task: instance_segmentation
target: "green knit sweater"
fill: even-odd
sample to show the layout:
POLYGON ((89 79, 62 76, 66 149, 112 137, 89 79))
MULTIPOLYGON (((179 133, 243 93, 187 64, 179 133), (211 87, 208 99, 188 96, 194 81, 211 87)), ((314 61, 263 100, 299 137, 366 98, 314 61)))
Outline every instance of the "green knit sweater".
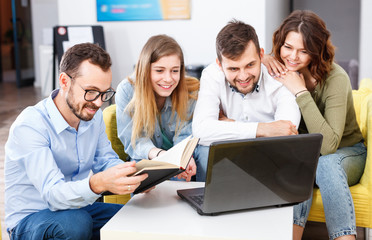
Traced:
POLYGON ((351 86, 349 78, 346 72, 338 65, 333 63, 331 72, 328 75, 322 86, 318 84, 312 93, 307 92, 298 96, 296 100, 302 114, 302 118, 299 129, 300 133, 321 133, 323 136, 323 141, 320 154, 325 155, 333 153, 339 148, 353 145, 359 142, 363 139, 356 119, 351 86))

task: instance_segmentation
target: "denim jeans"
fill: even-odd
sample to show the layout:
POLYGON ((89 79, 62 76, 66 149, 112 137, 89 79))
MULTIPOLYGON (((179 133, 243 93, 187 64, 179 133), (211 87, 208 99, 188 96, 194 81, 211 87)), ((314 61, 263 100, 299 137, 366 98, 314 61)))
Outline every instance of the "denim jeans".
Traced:
MULTIPOLYGON (((319 159, 316 174, 316 183, 320 190, 324 209, 327 228, 330 240, 341 236, 348 235, 356 235, 355 211, 352 198, 349 187, 359 182, 360 178, 363 174, 367 153, 365 145, 362 143, 358 143, 353 146, 341 148, 332 154, 321 156, 319 159)), ((304 227, 306 223, 312 202, 312 196, 310 199, 295 206, 294 207, 294 224, 304 227)))
POLYGON ((52 211, 48 209, 43 210, 29 215, 20 221, 16 227, 12 231, 10 237, 11 240, 32 239, 38 240, 45 239, 74 239, 78 240, 87 239, 100 239, 100 230, 103 226, 109 220, 120 210, 123 205, 97 202, 93 204, 79 209, 52 211))
POLYGON ((209 147, 210 146, 206 146, 198 145, 194 153, 194 158, 196 162, 197 167, 196 180, 196 181, 205 182, 206 178, 207 167, 208 163, 209 147))

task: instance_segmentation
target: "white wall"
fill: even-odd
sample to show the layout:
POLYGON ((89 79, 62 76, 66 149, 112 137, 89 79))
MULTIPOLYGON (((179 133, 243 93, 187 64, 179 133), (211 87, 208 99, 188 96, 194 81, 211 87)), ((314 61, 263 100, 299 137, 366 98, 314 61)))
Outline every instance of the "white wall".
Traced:
MULTIPOLYGON (((58 15, 57 0, 32 0, 31 7, 32 14, 31 15, 32 23, 33 41, 34 61, 35 79, 34 86, 40 87, 41 83, 40 63, 39 46, 43 44, 43 28, 52 28, 53 26, 58 24, 58 15)), ((52 79, 49 80, 52 81, 52 79)))
MULTIPOLYGON (((191 20, 145 21, 97 22, 96 15, 96 1, 88 0, 58 0, 58 9, 59 25, 103 25, 105 34, 106 47, 112 58, 113 62, 112 70, 113 72, 113 87, 116 87, 121 80, 132 72, 133 67, 144 44, 150 36, 158 34, 167 34, 175 38, 184 50, 186 64, 208 64, 215 60, 215 37, 220 30, 227 22, 233 18, 243 21, 252 25, 256 29, 262 47, 266 46, 267 41, 271 42, 272 30, 268 37, 265 30, 268 26, 277 26, 284 17, 288 14, 288 10, 283 12, 278 11, 279 1, 275 0, 242 0, 191 0, 191 20), (266 7, 273 10, 266 11, 266 7), (272 21, 276 21, 275 25, 272 21)), ((280 2, 288 3, 288 0, 280 0, 280 2)), ((271 44, 269 49, 265 52, 271 51, 271 44)))
POLYGON ((359 59, 359 79, 368 78, 372 78, 372 62, 371 58, 372 54, 372 23, 371 19, 372 5, 372 0, 361 0, 361 17, 360 36, 359 59))
MULTIPOLYGON (((36 86, 40 85, 40 71, 39 46, 42 42, 42 28, 57 25, 91 25, 98 24, 104 26, 106 46, 113 60, 113 87, 117 86, 121 79, 130 74, 142 47, 149 37, 156 34, 165 33, 175 38, 184 50, 186 64, 207 64, 215 60, 215 38, 219 30, 232 18, 242 20, 254 26, 260 39, 261 46, 265 48, 266 53, 271 52, 271 40, 273 31, 278 27, 280 23, 289 13, 290 0, 229 0, 191 0, 191 20, 158 21, 96 22, 96 0, 33 0, 32 5, 33 36, 35 63, 36 86)), ((372 0, 361 0, 361 19, 359 55, 359 78, 372 77, 372 64, 370 60, 372 53, 372 23, 368 14, 372 11, 372 0)))
POLYGON ((348 61, 352 59, 359 59, 360 23, 361 0, 326 0, 328 1, 320 0, 293 0, 293 5, 294 9, 306 9, 314 11, 315 13, 325 21, 327 28, 331 33, 331 37, 332 43, 336 46, 335 57, 335 61, 348 61))
POLYGON ((290 0, 283 0, 279 1, 275 0, 266 0, 265 5, 266 3, 266 19, 265 30, 266 38, 265 36, 266 41, 264 46, 262 41, 261 47, 264 47, 265 51, 265 53, 269 54, 271 52, 272 48, 272 36, 274 32, 280 25, 286 16, 287 17, 290 13, 290 0))

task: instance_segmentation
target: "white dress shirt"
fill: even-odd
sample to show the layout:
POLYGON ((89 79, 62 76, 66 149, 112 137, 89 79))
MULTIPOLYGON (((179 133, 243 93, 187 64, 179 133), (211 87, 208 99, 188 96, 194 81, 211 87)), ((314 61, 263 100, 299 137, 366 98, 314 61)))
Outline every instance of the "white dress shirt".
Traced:
POLYGON ((251 138, 255 138, 258 124, 260 122, 271 122, 279 120, 288 120, 298 127, 301 116, 298 106, 293 95, 282 84, 271 77, 268 72, 265 66, 261 64, 261 72, 257 87, 254 91, 245 95, 239 92, 228 83, 223 72, 217 64, 213 63, 203 70, 200 89, 197 102, 194 113, 192 127, 194 136, 200 138, 200 144, 208 146, 214 141, 240 139, 251 138), (220 108, 228 118, 236 120, 234 122, 218 121, 220 108))

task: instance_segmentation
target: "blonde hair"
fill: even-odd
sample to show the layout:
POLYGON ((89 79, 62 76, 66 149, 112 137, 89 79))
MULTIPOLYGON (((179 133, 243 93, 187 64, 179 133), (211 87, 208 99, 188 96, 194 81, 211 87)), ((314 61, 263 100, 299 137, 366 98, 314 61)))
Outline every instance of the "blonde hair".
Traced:
POLYGON ((185 69, 183 53, 178 43, 172 38, 166 35, 157 35, 150 38, 144 46, 141 52, 135 68, 135 81, 129 80, 134 87, 134 94, 132 99, 129 103, 125 110, 131 115, 133 124, 132 128, 131 143, 134 148, 136 140, 141 137, 147 137, 152 138, 154 134, 156 121, 157 117, 160 113, 157 107, 154 93, 151 82, 151 64, 158 61, 162 57, 176 54, 179 57, 181 66, 180 71, 180 79, 177 86, 171 95, 172 105, 172 119, 176 111, 177 113, 176 135, 183 125, 184 122, 190 120, 191 116, 187 116, 188 103, 190 99, 197 99, 197 92, 199 88, 199 81, 195 78, 185 76, 185 69))

